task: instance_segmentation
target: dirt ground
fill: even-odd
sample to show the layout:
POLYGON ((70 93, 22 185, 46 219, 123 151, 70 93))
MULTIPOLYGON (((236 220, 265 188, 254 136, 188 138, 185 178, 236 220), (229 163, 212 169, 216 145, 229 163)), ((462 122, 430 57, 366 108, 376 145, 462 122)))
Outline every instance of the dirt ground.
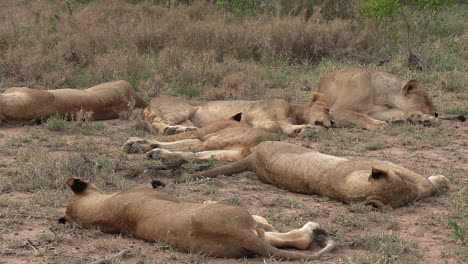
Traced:
MULTIPOLYGON (((78 226, 61 225, 55 220, 63 215, 67 201, 71 196, 71 191, 65 187, 64 180, 71 176, 82 176, 91 180, 108 193, 148 183, 155 178, 168 184, 163 190, 176 195, 189 197, 198 201, 211 200, 247 208, 251 213, 265 216, 280 232, 299 227, 309 221, 317 222, 333 235, 340 247, 332 254, 314 263, 467 263, 468 249, 460 237, 466 225, 466 214, 468 155, 468 127, 466 122, 445 121, 438 127, 425 127, 405 124, 374 132, 357 129, 337 129, 321 132, 314 138, 300 139, 284 139, 325 153, 347 158, 370 157, 387 160, 402 165, 426 176, 443 173, 452 183, 451 190, 391 211, 379 212, 358 204, 349 205, 320 196, 293 193, 258 181, 252 172, 213 179, 191 180, 176 184, 171 181, 201 165, 213 165, 213 162, 185 165, 181 171, 151 171, 146 168, 158 162, 144 159, 144 154, 127 155, 119 149, 129 136, 144 136, 145 132, 139 128, 137 121, 111 120, 89 123, 67 123, 53 132, 48 124, 14 128, 0 127, 0 263, 86 263, 112 256, 130 247, 129 253, 112 263, 276 263, 273 259, 256 258, 236 259, 217 259, 194 253, 187 254, 176 251, 169 245, 159 242, 146 242, 128 235, 105 234, 97 230, 88 230, 78 226), (456 237, 456 223, 460 228, 456 237)), ((316 252, 319 248, 311 248, 308 253, 316 252)))

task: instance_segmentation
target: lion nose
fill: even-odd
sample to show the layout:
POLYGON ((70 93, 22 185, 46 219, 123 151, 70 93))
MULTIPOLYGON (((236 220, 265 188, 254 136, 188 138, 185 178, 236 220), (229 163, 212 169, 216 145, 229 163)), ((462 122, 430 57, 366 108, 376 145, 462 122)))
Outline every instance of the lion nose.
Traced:
POLYGON ((434 115, 436 118, 439 116, 439 113, 435 112, 434 115))

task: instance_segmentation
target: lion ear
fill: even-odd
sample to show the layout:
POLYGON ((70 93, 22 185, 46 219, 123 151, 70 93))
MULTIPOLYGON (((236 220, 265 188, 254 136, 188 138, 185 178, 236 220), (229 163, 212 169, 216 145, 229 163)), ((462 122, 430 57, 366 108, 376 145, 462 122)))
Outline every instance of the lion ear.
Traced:
POLYGON ((376 166, 372 166, 371 173, 369 177, 369 181, 372 180, 376 180, 385 179, 389 177, 390 171, 388 168, 384 168, 376 166))
POLYGON ((402 90, 403 94, 405 94, 405 95, 414 93, 420 89, 419 81, 415 80, 410 80, 408 81, 407 81, 402 90))
POLYGON ((71 188, 74 193, 81 193, 87 189, 88 185, 88 183, 78 178, 76 178, 70 177, 66 182, 67 185, 71 188))
POLYGON ((242 118, 242 112, 236 114, 230 117, 232 118, 230 119, 240 122, 242 118))
POLYGON ((324 95, 321 93, 316 92, 312 92, 310 99, 309 97, 308 105, 310 106, 314 104, 316 102, 322 99, 323 99, 324 95))

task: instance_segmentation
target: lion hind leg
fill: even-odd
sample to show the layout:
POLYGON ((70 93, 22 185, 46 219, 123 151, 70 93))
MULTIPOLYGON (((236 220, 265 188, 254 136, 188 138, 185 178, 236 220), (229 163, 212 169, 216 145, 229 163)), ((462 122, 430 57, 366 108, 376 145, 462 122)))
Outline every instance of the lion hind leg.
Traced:
POLYGON ((277 232, 277 231, 264 217, 257 215, 252 215, 252 218, 260 225, 262 229, 268 232, 277 232))
POLYGON ((162 149, 154 149, 147 152, 147 157, 151 159, 160 159, 164 160, 177 159, 200 160, 209 160, 214 159, 216 160, 235 161, 243 158, 243 154, 244 154, 242 150, 215 150, 196 152, 173 151, 162 149))
MULTIPOLYGON (((313 241, 319 243, 322 248, 320 251, 312 255, 278 249, 277 247, 271 244, 271 238, 275 238, 279 241, 278 237, 282 236, 286 236, 287 233, 269 232, 265 232, 260 229, 253 233, 239 232, 239 238, 243 247, 259 255, 263 256, 272 257, 276 259, 299 260, 299 259, 308 260, 317 259, 323 255, 332 252, 336 247, 335 243, 323 229, 317 228, 313 229, 316 225, 308 223, 302 228, 313 228, 312 233, 313 239, 309 243, 309 244, 313 241)), ((302 230, 303 234, 307 232, 309 237, 311 236, 309 231, 302 230)))
POLYGON ((265 232, 264 236, 264 240, 272 246, 281 248, 288 247, 292 247, 300 249, 304 249, 308 248, 311 244, 313 240, 314 236, 314 230, 319 228, 318 224, 313 222, 309 222, 301 228, 292 230, 286 233, 274 232, 265 232))
POLYGON ((441 175, 433 175, 435 176, 430 176, 428 179, 432 184, 434 187, 435 191, 444 191, 450 189, 450 182, 445 176, 441 175))

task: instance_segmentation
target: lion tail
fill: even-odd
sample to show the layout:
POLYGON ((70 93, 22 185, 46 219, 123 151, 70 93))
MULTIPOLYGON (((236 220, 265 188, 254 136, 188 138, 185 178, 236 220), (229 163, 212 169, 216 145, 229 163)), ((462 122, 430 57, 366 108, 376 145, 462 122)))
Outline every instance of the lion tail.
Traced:
POLYGON ((442 120, 458 120, 462 122, 466 121, 466 117, 463 115, 457 115, 445 114, 441 114, 438 118, 442 120))
POLYGON ((336 247, 336 243, 330 238, 328 236, 325 242, 325 247, 318 252, 311 255, 297 252, 282 250, 277 248, 270 245, 254 234, 249 232, 246 232, 243 239, 241 241, 243 247, 248 250, 253 252, 258 255, 266 257, 272 257, 276 259, 299 260, 312 260, 320 258, 324 254, 332 252, 336 247))
POLYGON ((253 152, 253 153, 246 157, 240 160, 221 166, 210 169, 196 174, 191 175, 196 176, 212 178, 222 174, 226 175, 230 175, 246 171, 252 171, 252 167, 251 165, 254 158, 255 152, 253 152))

